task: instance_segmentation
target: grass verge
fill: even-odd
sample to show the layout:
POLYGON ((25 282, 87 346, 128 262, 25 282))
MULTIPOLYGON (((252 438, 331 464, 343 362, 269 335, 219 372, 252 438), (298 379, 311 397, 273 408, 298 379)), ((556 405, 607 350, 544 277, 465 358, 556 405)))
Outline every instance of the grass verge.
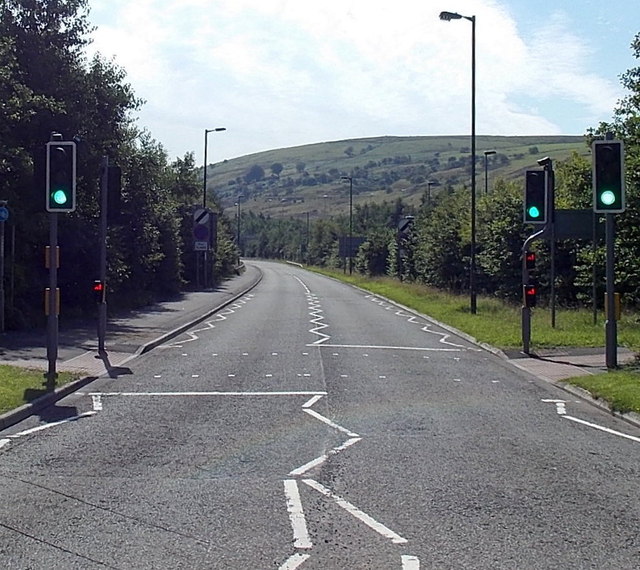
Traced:
MULTIPOLYGON (((8 365, 0 365, 0 414, 4 413, 30 402, 47 393, 43 371, 39 370, 21 368, 8 365)), ((70 382, 78 378, 78 375, 66 372, 60 372, 56 382, 56 386, 61 386, 70 382)))
MULTIPOLYGON (((313 268, 317 272, 344 281, 392 300, 449 325, 472 336, 479 341, 501 349, 522 348, 521 325, 521 309, 493 298, 477 297, 477 314, 471 315, 469 297, 454 295, 413 283, 402 283, 390 278, 370 278, 360 275, 347 275, 342 272, 313 268)), ((582 309, 557 309, 554 328, 551 321, 550 309, 542 307, 533 310, 531 348, 534 353, 539 349, 562 347, 603 347, 605 343, 604 316, 599 313, 594 324, 593 312, 582 309)), ((595 397, 607 401, 613 410, 623 412, 634 411, 640 413, 640 370, 632 365, 606 373, 569 379, 565 381, 585 389, 595 397)), ((640 354, 640 321, 635 314, 624 314, 618 324, 618 344, 640 354)))

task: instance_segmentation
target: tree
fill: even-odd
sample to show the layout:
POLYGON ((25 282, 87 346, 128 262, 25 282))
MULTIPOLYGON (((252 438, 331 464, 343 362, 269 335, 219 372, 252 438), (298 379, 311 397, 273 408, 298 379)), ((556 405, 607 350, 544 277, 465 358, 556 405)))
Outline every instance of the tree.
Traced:
POLYGON ((263 179, 265 175, 264 169, 260 165, 254 164, 256 165, 251 166, 245 175, 244 180, 247 184, 254 183, 252 182, 257 182, 263 179))
POLYGON ((275 176, 279 177, 284 168, 282 164, 278 162, 272 164, 270 168, 272 172, 275 176))

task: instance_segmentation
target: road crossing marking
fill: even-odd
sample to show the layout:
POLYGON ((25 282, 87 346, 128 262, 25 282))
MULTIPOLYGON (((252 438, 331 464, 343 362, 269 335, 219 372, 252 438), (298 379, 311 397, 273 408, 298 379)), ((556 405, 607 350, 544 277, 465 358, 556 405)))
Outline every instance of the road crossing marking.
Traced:
POLYGON ((284 481, 284 486, 287 503, 287 507, 293 531, 294 541, 294 547, 301 549, 310 549, 313 545, 309 536, 302 504, 300 497, 297 481, 289 479, 284 481))
POLYGON ((303 482, 308 486, 317 491, 326 497, 332 499, 335 503, 376 532, 396 544, 404 544, 409 541, 387 527, 359 509, 341 497, 335 494, 329 489, 312 479, 303 479, 303 482))
POLYGON ((298 553, 291 556, 284 564, 279 567, 279 570, 295 570, 303 564, 310 556, 309 554, 298 553))
MULTIPOLYGON (((372 349, 389 350, 412 351, 446 352, 461 352, 465 350, 464 348, 441 348, 419 347, 388 346, 368 345, 335 344, 334 344, 323 344, 322 347, 353 349, 372 349)), ((314 346, 317 344, 315 343, 306 346, 314 346)))

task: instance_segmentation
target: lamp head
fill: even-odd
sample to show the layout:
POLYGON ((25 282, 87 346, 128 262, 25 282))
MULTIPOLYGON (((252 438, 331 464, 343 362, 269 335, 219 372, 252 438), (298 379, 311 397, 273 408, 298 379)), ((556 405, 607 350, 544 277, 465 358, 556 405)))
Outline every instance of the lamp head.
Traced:
POLYGON ((462 17, 460 14, 451 12, 444 11, 440 13, 439 18, 444 21, 450 21, 456 19, 461 19, 462 17))

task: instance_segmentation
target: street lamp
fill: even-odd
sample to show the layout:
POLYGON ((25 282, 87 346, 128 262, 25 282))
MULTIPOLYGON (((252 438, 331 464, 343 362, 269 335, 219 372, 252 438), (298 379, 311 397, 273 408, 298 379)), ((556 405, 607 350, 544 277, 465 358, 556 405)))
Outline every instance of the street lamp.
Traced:
POLYGON ((348 245, 349 263, 349 274, 352 275, 352 241, 353 211, 353 177, 349 176, 342 176, 341 180, 349 180, 349 241, 348 245))
POLYGON ((475 44, 476 16, 464 16, 457 13, 442 11, 439 16, 441 20, 448 21, 460 19, 466 19, 472 23, 471 84, 471 191, 471 252, 470 275, 469 281, 470 285, 470 308, 471 314, 476 314, 477 310, 476 289, 476 207, 476 143, 475 120, 475 87, 476 79, 475 50, 476 52, 475 44))
POLYGON ((484 167, 485 189, 485 195, 489 194, 488 193, 488 156, 496 154, 496 150, 487 150, 489 151, 484 151, 484 167))
POLYGON ((237 210, 236 214, 237 218, 237 224, 236 243, 238 250, 240 256, 240 239, 241 221, 240 200, 245 196, 242 194, 238 195, 236 204, 237 210))
POLYGON ((207 209, 206 208, 206 196, 207 174, 207 148, 208 134, 212 132, 217 132, 226 131, 226 128, 222 127, 211 129, 205 129, 204 134, 204 169, 203 192, 203 208, 207 209))

